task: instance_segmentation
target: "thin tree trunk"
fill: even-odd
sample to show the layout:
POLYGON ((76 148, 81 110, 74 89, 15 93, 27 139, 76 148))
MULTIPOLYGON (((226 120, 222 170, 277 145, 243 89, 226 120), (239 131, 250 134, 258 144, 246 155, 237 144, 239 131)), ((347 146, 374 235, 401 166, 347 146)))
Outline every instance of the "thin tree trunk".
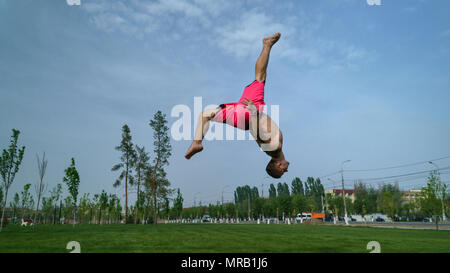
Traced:
POLYGON ((7 198, 9 187, 5 187, 5 199, 4 204, 2 210, 2 214, 0 222, 0 232, 2 231, 4 222, 4 218, 6 206, 7 198))
MULTIPOLYGON (((39 187, 39 189, 38 200, 36 209, 33 222, 34 224, 34 228, 37 224, 36 219, 38 213, 40 201, 41 193, 41 183, 39 187)), ((42 182, 43 181, 39 182, 42 183, 42 182)))
POLYGON ((139 223, 138 222, 138 217, 139 213, 138 215, 139 202, 140 186, 140 168, 138 168, 138 178, 137 185, 138 183, 137 188, 137 204, 136 209, 135 224, 139 223))
MULTIPOLYGON (((154 171, 153 178, 154 182, 153 189, 154 213, 154 226, 158 225, 157 224, 157 214, 156 203, 157 203, 156 199, 157 193, 156 195, 157 183, 157 171, 160 159, 160 153, 159 149, 158 149, 158 153, 154 171)), ((158 148, 160 147, 160 138, 158 135, 158 148)))
POLYGON ((128 205, 127 207, 128 201, 128 194, 127 190, 128 176, 128 171, 129 163, 128 156, 128 152, 127 150, 126 161, 126 168, 125 185, 125 218, 125 224, 127 224, 128 216, 128 205))

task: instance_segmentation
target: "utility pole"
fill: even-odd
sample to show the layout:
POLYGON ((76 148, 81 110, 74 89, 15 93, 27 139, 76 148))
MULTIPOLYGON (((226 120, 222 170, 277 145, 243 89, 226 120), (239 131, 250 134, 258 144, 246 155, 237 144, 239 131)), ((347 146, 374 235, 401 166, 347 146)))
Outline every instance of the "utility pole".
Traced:
POLYGON ((446 221, 445 209, 444 202, 444 194, 446 189, 443 187, 441 179, 440 171, 439 166, 435 163, 431 161, 430 161, 427 163, 434 165, 437 169, 438 176, 439 182, 439 189, 441 197, 442 215, 443 222, 444 221, 446 221))
POLYGON ((341 163, 341 169, 342 187, 342 194, 344 205, 344 218, 346 225, 348 225, 347 214, 346 202, 345 197, 345 190, 344 183, 343 168, 343 164, 352 161, 350 160, 346 160, 341 163))

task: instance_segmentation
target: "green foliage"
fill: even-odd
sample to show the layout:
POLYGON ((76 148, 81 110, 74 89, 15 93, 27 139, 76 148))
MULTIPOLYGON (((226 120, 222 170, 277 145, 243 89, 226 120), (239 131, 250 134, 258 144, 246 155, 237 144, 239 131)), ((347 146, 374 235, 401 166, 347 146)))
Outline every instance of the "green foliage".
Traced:
POLYGON ((120 186, 123 180, 126 179, 126 183, 133 184, 132 167, 136 157, 136 153, 133 147, 132 138, 129 127, 125 124, 122 128, 122 139, 120 144, 114 148, 122 153, 120 158, 121 162, 117 164, 112 167, 112 171, 117 171, 121 169, 123 170, 120 173, 118 178, 113 185, 116 187, 120 186))
POLYGON ((308 177, 306 182, 305 185, 305 196, 310 197, 312 201, 312 206, 311 210, 313 211, 320 212, 322 211, 322 199, 324 196, 324 188, 319 178, 315 179, 312 177, 308 177))
POLYGON ((174 202, 173 206, 176 213, 177 219, 180 216, 183 209, 183 202, 184 200, 181 193, 180 189, 178 187, 177 191, 177 195, 174 201, 174 202))
POLYGON ((4 191, 4 197, 2 193, 2 206, 1 204, 2 209, 2 213, 0 219, 0 231, 2 230, 8 194, 9 187, 11 186, 22 162, 24 154, 25 148, 24 146, 18 149, 18 139, 20 131, 12 128, 12 136, 10 141, 10 145, 8 149, 4 149, 0 157, 0 174, 1 182, 0 186, 3 188, 2 192, 4 191))
POLYGON ((272 184, 270 184, 269 189, 269 198, 276 198, 277 196, 277 192, 275 186, 272 184))
POLYGON ((441 201, 438 197, 439 191, 440 190, 439 183, 439 179, 434 171, 429 174, 427 185, 421 189, 421 193, 420 204, 421 210, 426 216, 431 217, 434 215, 440 215, 442 208, 441 201))
POLYGON ((292 195, 296 195, 299 194, 304 195, 304 192, 303 183, 300 178, 297 177, 293 179, 291 185, 292 183, 291 189, 292 195))
POLYGON ((76 170, 74 157, 71 160, 71 165, 66 169, 65 170, 65 175, 63 178, 63 182, 67 185, 70 196, 71 194, 72 200, 72 207, 76 207, 77 203, 77 199, 79 190, 80 179, 78 171, 76 170))
POLYGON ((2 179, 2 185, 5 190, 6 191, 13 182, 16 174, 23 159, 25 149, 24 145, 22 148, 18 149, 17 145, 20 132, 19 130, 12 129, 13 134, 10 141, 10 145, 8 149, 4 149, 2 154, 0 158, 0 175, 2 179))
POLYGON ((170 183, 166 178, 166 173, 164 167, 169 164, 168 159, 171 155, 172 148, 170 142, 170 138, 168 133, 169 129, 167 125, 166 116, 161 111, 157 111, 152 120, 150 120, 149 124, 153 131, 154 156, 152 168, 146 172, 146 186, 148 195, 152 196, 153 206, 153 221, 155 225, 157 224, 158 204, 165 201, 170 194, 172 194, 172 190, 169 189, 170 183))
POLYGON ((153 162, 158 165, 158 168, 161 168, 168 164, 169 164, 168 159, 171 155, 171 150, 172 148, 170 142, 170 138, 168 133, 169 129, 167 125, 166 115, 161 112, 162 111, 157 111, 154 116, 152 121, 150 119, 149 125, 154 131, 153 135, 154 141, 154 152, 156 156, 153 162))
POLYGON ((377 201, 379 211, 386 214, 388 217, 393 218, 400 213, 401 203, 401 192, 399 188, 398 183, 394 184, 390 184, 382 185, 381 189, 380 189, 377 201))
POLYGON ((285 183, 281 183, 281 182, 277 184, 277 196, 280 197, 285 196, 289 196, 290 194, 288 185, 285 183))
POLYGON ((22 218, 25 218, 25 216, 29 216, 30 211, 34 205, 34 202, 33 197, 30 191, 31 185, 32 184, 26 184, 21 192, 21 202, 22 214, 22 218))

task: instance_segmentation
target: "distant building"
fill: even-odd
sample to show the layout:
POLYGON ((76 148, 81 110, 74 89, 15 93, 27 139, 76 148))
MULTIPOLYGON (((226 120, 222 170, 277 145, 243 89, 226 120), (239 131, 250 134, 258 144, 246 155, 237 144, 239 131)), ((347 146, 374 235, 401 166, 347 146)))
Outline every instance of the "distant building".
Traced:
POLYGON ((412 189, 407 191, 402 191, 401 204, 412 203, 418 202, 418 201, 420 198, 421 190, 416 190, 412 189))
MULTIPOLYGON (((345 197, 351 199, 353 203, 355 201, 355 197, 354 190, 352 189, 345 189, 344 192, 345 197)), ((342 196, 342 189, 327 189, 329 190, 325 190, 325 194, 329 194, 328 193, 334 196, 337 195, 342 196)))

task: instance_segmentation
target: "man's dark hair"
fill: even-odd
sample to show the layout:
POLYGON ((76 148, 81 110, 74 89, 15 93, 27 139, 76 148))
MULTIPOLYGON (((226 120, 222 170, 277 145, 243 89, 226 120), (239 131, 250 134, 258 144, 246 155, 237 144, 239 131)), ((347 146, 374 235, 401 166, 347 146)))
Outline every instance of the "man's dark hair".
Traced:
POLYGON ((275 165, 276 161, 272 159, 273 160, 270 160, 266 167, 266 172, 272 177, 277 179, 281 177, 282 175, 275 165))

